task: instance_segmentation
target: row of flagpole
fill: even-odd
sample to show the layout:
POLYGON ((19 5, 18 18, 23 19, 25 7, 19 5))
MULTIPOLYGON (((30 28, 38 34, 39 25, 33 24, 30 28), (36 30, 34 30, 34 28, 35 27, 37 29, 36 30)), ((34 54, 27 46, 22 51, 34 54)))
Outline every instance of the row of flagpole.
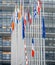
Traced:
MULTIPOLYGON (((35 62, 36 62, 36 57, 35 57, 35 49, 34 48, 36 47, 34 46, 35 44, 34 44, 34 41, 35 39, 34 39, 34 35, 33 34, 34 34, 34 32, 37 33, 38 36, 38 40, 37 39, 38 43, 35 43, 38 44, 38 48, 37 48, 37 65, 40 65, 40 64, 43 65, 43 56, 44 56, 44 65, 45 65, 45 28, 44 28, 45 26, 44 26, 44 0, 43 0, 43 17, 41 17, 41 4, 40 4, 40 0, 38 0, 38 2, 37 3, 38 5, 37 5, 38 7, 37 7, 38 14, 36 17, 37 18, 38 15, 38 20, 36 22, 38 22, 38 24, 36 24, 38 27, 37 27, 37 30, 38 32, 36 32, 34 30, 32 31, 32 35, 33 37, 32 37, 32 51, 31 51, 31 55, 32 55, 34 62, 34 57, 35 57, 35 62), (42 18, 43 18, 43 22, 42 22, 42 18), (41 35, 41 33, 43 34, 41 35), (41 27, 43 27, 41 28, 41 27), (44 39, 42 40, 42 39, 44 39), (44 50, 42 51, 42 50, 44 50), (43 24, 43 25, 42 24, 43 24)), ((22 1, 20 0, 20 11, 17 10, 17 7, 15 6, 15 12, 16 14, 14 15, 15 16, 15 23, 14 22, 12 22, 12 28, 14 32, 14 30, 16 26, 16 31, 14 33, 15 33, 16 37, 15 37, 17 42, 16 43, 19 43, 18 40, 20 38, 18 36, 19 33, 18 33, 18 24, 19 24, 19 22, 22 22, 22 25, 23 27, 22 27, 22 35, 24 40, 24 53, 25 53, 26 65, 28 65, 27 48, 26 48, 27 46, 26 46, 26 37, 25 36, 26 27, 25 28, 26 24, 24 24, 24 18, 26 18, 24 17, 25 13, 24 13, 24 8, 25 6, 24 6, 24 0, 23 0, 23 4, 22 1), (18 11, 18 17, 16 12, 18 11), (14 24, 18 23, 17 25, 14 24), (23 8, 23 10, 21 10, 23 8), (22 14, 20 14, 22 12, 22 14), (18 19, 18 21, 16 19, 18 19), (22 21, 21 19, 23 19, 22 21), (21 8, 21 7, 23 7, 21 8), (21 21, 20 21, 21 20, 21 21), (25 30, 24 29, 25 29, 25 30)), ((34 19, 33 16, 34 14, 32 13, 32 19, 30 19, 30 15, 28 10, 28 22, 31 23, 31 20, 33 22, 33 29, 34 29, 34 22, 33 21, 35 21, 35 20, 33 20, 34 19), (30 21, 30 22, 29 22, 30 21)), ((18 56, 18 45, 17 45, 17 56, 18 56)), ((32 12, 33 12, 33 4, 32 4, 32 12)), ((17 65, 18 65, 18 61, 17 61, 17 65)), ((35 13, 35 15, 37 14, 35 13)), ((25 21, 26 22, 26 20, 25 21)), ((36 11, 36 10, 35 10, 36 11)), ((12 32, 13 33, 13 32, 12 32)), ((12 40, 13 41, 13 40, 12 40)), ((17 59, 18 60, 18 59, 17 59)))

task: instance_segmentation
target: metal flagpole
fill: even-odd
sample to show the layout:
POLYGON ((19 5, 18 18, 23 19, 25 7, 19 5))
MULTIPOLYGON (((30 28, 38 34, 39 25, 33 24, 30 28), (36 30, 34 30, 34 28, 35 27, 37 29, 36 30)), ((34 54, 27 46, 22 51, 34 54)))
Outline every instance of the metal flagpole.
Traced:
MULTIPOLYGON (((17 58, 18 56, 18 25, 17 21, 18 19, 17 12, 18 14, 17 7, 18 9, 17 4, 16 2, 15 9, 16 9, 15 12, 15 20, 16 32, 15 31, 16 35, 16 41, 17 47, 16 45, 17 51, 17 58)), ((17 59, 17 65, 18 63, 18 57, 17 59)))
MULTIPOLYGON (((34 29, 35 25, 34 23, 35 21, 33 16, 33 38, 35 38, 35 32, 34 34, 35 30, 34 32, 35 27, 34 29)), ((35 56, 33 59, 34 65, 35 65, 35 56)), ((34 7, 34 6, 33 5, 33 7, 34 7)), ((35 49, 35 46, 34 47, 35 49)))
MULTIPOLYGON (((22 0, 21 7, 22 5, 22 18, 24 18, 24 0, 22 0)), ((23 59, 24 57, 23 64, 24 65, 25 63, 25 37, 23 41, 24 43, 24 56, 23 59)), ((22 21, 22 23, 23 23, 23 22, 22 21)))
MULTIPOLYGON (((13 21, 14 21, 15 27, 14 27, 14 30, 12 30, 12 35, 11 35, 12 37, 11 37, 11 43, 13 43, 11 44, 12 47, 11 47, 11 53, 13 53, 11 54, 11 65, 15 65, 15 64, 17 65, 17 44, 15 44, 17 40, 16 40, 16 20, 15 20, 15 12, 13 13, 13 21), (15 59, 16 59, 16 62, 15 59), (15 52, 14 52, 15 51, 15 52)), ((16 11, 16 10, 15 10, 16 11)))
MULTIPOLYGON (((32 33, 31 30, 32 32, 32 27, 31 25, 30 33, 31 33, 30 37, 30 41, 32 41, 31 37, 32 33)), ((31 65, 31 55, 30 57, 30 61, 29 59, 30 65, 31 65)), ((32 4, 31 0, 30 0, 30 4, 32 4)), ((32 8, 32 7, 31 6, 31 8, 32 8)), ((33 20, 32 19, 32 21, 33 21, 33 20)), ((31 47, 32 47, 32 46, 31 45, 31 47)))
MULTIPOLYGON (((25 64, 28 65, 28 60, 27 53, 26 42, 26 38, 24 38, 24 49, 25 57, 26 61, 25 64)), ((24 0, 23 1, 23 18, 24 16, 24 0)), ((26 33, 26 29, 25 27, 25 31, 26 33)))
MULTIPOLYGON (((39 17, 37 13, 38 20, 37 21, 37 65, 39 65, 39 17)), ((38 0, 37 2, 37 7, 38 5, 38 0)), ((37 10, 38 10, 38 9, 37 8, 37 10)))
MULTIPOLYGON (((34 24, 32 24, 32 36, 34 39, 34 24)), ((33 19, 33 11, 32 14, 32 22, 34 22, 33 19)), ((32 58, 31 65, 32 63, 33 61, 34 63, 34 58, 32 58)), ((32 11, 33 9, 33 2, 32 4, 32 11)))
MULTIPOLYGON (((44 60, 44 65, 45 65, 45 39, 43 37, 43 48, 44 60)), ((44 16, 44 0, 43 1, 43 18, 44 16)))
MULTIPOLYGON (((37 65, 39 65, 39 55, 38 57, 39 53, 38 54, 39 50, 38 51, 39 48, 39 44, 38 46, 39 43, 38 42, 39 38, 38 37, 39 37, 38 32, 38 25, 39 27, 38 22, 38 18, 37 19, 37 65)), ((38 15, 37 13, 37 18, 38 16, 38 15)), ((38 4, 38 2, 36 3, 38 4)), ((37 6, 38 6, 39 5, 37 5, 37 6)))
MULTIPOLYGON (((16 64, 17 65, 17 54, 16 56, 17 52, 15 43, 16 41, 16 35, 15 37, 16 34, 15 29, 16 31, 15 27, 13 31, 12 29, 11 40, 11 44, 12 42, 11 47, 12 45, 11 50, 11 65, 15 65, 16 64), (16 58, 16 62, 15 60, 16 58), (14 51, 15 51, 15 52, 14 53, 14 51)), ((13 19, 15 25, 15 13, 14 15, 15 11, 13 14, 13 19)))
POLYGON ((16 64, 17 65, 17 43, 16 32, 16 5, 15 7, 15 11, 13 17, 14 15, 14 22, 15 26, 14 31, 11 32, 15 33, 13 35, 13 39, 12 42, 13 40, 12 49, 12 65, 16 64), (16 62, 15 60, 16 58, 16 62), (14 51, 15 51, 15 52, 14 53, 14 51))
POLYGON ((41 53, 40 57, 41 56, 40 60, 40 64, 43 65, 42 62, 43 62, 42 59, 42 25, 41 21, 42 23, 41 14, 41 8, 40 10, 40 53, 41 51, 40 55, 41 53))
MULTIPOLYGON (((38 16, 38 65, 40 65, 40 48, 39 37, 39 33, 40 35, 39 30, 39 13, 38 16)), ((38 2, 38 8, 39 6, 39 0, 38 2)))
POLYGON ((16 65, 18 64, 18 58, 17 57, 18 53, 17 48, 18 50, 17 43, 18 45, 17 38, 17 9, 15 4, 15 33, 14 31, 15 35, 15 38, 16 42, 15 40, 16 46, 16 54, 17 52, 16 57, 16 59, 17 61, 16 60, 17 64, 16 65))
MULTIPOLYGON (((37 31, 38 39, 37 37, 38 41, 37 46, 38 46, 37 51, 37 65, 39 65, 39 15, 38 18, 38 22, 37 27, 37 31)), ((37 3, 38 4, 38 0, 37 3)), ((37 6, 38 6, 39 5, 37 5, 37 6)), ((38 10, 38 9, 37 8, 37 10, 38 10)))
MULTIPOLYGON (((22 2, 23 4, 22 5, 23 5, 23 10, 22 10, 22 17, 24 17, 24 0, 22 2)), ((24 63, 23 64, 25 64, 25 59, 24 59, 24 63)), ((25 51, 24 51, 24 56, 25 56, 25 51)), ((24 42, 25 42, 25 39, 24 39, 24 42)), ((22 22, 23 23, 23 22, 22 22)), ((25 58, 25 57, 24 58, 25 58)))

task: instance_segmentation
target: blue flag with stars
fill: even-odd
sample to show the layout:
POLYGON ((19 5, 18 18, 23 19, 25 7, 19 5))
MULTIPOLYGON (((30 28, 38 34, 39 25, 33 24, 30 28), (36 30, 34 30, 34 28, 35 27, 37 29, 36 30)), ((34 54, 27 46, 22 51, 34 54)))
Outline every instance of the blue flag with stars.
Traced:
POLYGON ((24 40, 25 36, 25 28, 24 23, 24 19, 22 17, 22 37, 24 40))
POLYGON ((44 17, 42 17, 42 37, 45 38, 46 36, 45 25, 44 21, 44 17))

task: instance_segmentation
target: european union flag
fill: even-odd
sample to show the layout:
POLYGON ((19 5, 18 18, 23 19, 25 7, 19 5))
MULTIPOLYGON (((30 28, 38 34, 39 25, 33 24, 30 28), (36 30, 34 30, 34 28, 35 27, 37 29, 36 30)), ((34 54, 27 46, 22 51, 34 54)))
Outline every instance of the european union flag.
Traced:
POLYGON ((42 37, 45 38, 46 36, 45 25, 44 20, 44 16, 42 19, 42 37))
POLYGON ((24 18, 22 18, 22 37, 24 40, 25 36, 25 29, 24 22, 24 18))

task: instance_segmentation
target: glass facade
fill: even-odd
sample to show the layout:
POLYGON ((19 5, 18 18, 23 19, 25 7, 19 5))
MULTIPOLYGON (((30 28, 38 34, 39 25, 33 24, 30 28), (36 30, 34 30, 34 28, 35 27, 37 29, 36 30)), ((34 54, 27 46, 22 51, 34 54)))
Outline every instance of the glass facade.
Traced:
POLYGON ((46 47, 45 45, 46 50, 45 48, 46 53, 45 51, 46 55, 45 53, 46 63, 46 65, 55 65, 55 6, 54 8, 55 4, 55 1, 53 0, 52 1, 48 0, 45 4, 46 4, 45 7, 45 19, 46 31, 46 38, 45 43, 46 47), (47 5, 48 3, 48 7, 47 5))
POLYGON ((12 13, 14 10, 14 4, 12 2, 16 3, 14 2, 16 1, 10 0, 0 0, 0 65, 11 65, 11 19, 12 13))

